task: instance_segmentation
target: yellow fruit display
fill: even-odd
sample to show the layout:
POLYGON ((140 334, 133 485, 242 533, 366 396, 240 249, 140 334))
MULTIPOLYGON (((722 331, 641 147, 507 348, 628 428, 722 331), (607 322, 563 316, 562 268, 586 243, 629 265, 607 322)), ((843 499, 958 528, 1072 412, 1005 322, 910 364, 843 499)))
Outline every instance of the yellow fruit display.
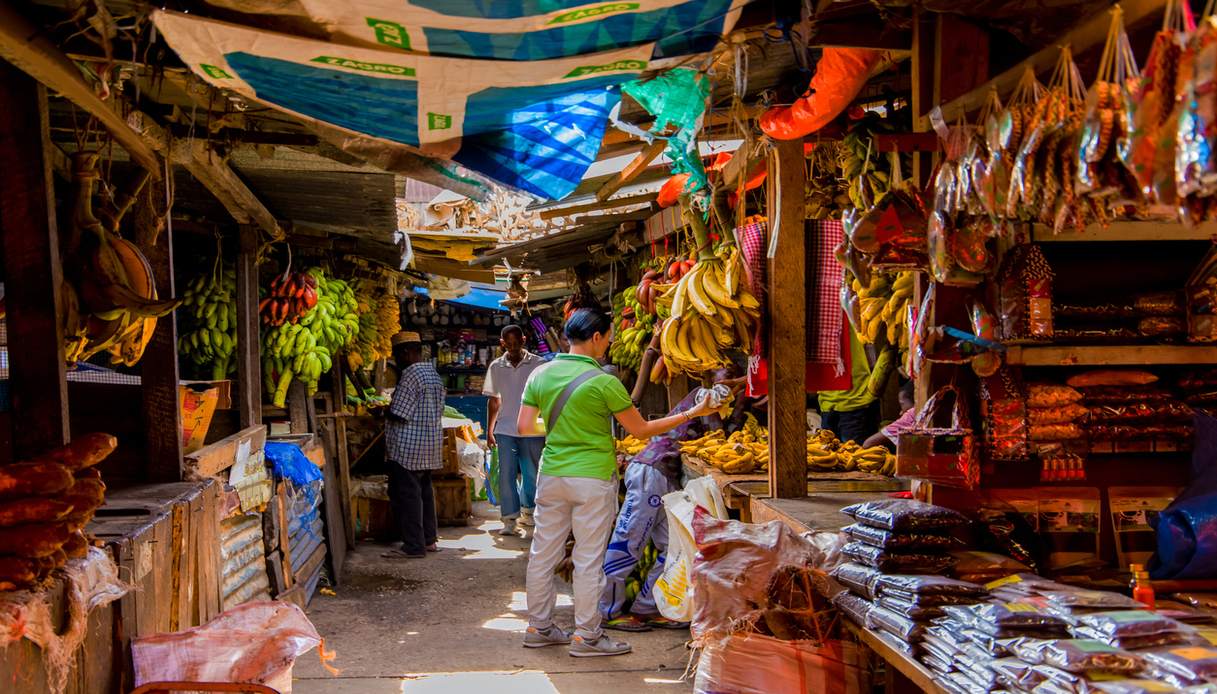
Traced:
POLYGON ((668 288, 658 301, 660 315, 668 315, 661 328, 660 346, 667 372, 674 375, 681 373, 698 374, 729 364, 726 351, 731 349, 750 350, 753 331, 760 314, 760 303, 744 285, 745 272, 738 249, 732 246, 723 249, 718 256, 700 259, 686 275, 668 288))
POLYGON ((852 289, 859 297, 861 312, 861 321, 858 332, 859 339, 866 344, 881 342, 880 337, 885 338, 886 343, 904 352, 908 350, 907 307, 913 296, 915 273, 910 270, 889 275, 875 272, 868 285, 863 286, 856 277, 850 280, 852 289))
POLYGON ((631 435, 627 435, 624 439, 617 440, 615 443, 616 453, 629 456, 634 456, 641 452, 648 442, 648 440, 639 439, 631 435))
MULTIPOLYGON (((727 473, 744 474, 767 469, 769 464, 769 432, 750 415, 745 427, 728 436, 721 430, 712 431, 701 437, 680 444, 683 453, 697 458, 727 473)), ((864 448, 852 441, 841 443, 831 431, 820 430, 807 437, 807 466, 809 472, 830 472, 857 471, 890 476, 895 472, 895 456, 882 446, 864 448)))

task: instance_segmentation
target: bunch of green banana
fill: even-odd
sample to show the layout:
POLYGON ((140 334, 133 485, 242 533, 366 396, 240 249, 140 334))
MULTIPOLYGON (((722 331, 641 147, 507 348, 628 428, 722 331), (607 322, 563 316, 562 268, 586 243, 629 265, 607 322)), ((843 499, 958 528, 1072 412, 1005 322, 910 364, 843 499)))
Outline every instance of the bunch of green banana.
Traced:
POLYGON ((332 357, 328 348, 320 344, 315 332, 301 322, 293 324, 288 323, 270 328, 264 332, 262 344, 263 374, 267 392, 273 393, 272 403, 277 407, 285 407, 287 392, 293 379, 299 379, 306 385, 309 395, 315 393, 320 375, 332 368, 332 357))
POLYGON ((627 602, 633 602, 637 597, 651 570, 657 569, 656 565, 658 561, 659 552, 653 543, 648 542, 643 551, 642 557, 636 567, 635 572, 626 580, 626 596, 627 602))
POLYGON ((610 356, 612 363, 624 369, 636 372, 641 366, 644 345, 650 338, 655 321, 655 316, 645 311, 637 299, 637 286, 631 286, 613 297, 614 331, 615 337, 610 350, 610 356))
POLYGON ((737 247, 722 248, 717 257, 703 258, 659 299, 659 308, 669 307, 670 316, 661 327, 661 349, 666 367, 673 376, 682 372, 696 375, 728 364, 727 351, 735 349, 750 351, 753 331, 760 314, 760 303, 743 285, 744 270, 737 247))
POLYGON ((887 124, 881 119, 872 119, 868 117, 854 124, 842 141, 838 153, 838 162, 843 180, 848 187, 847 192, 848 198, 853 207, 863 210, 869 209, 884 196, 891 186, 889 174, 885 171, 877 170, 883 160, 877 149, 874 135, 887 124))
POLYGON ((873 272, 869 285, 863 287, 855 277, 850 284, 860 300, 861 322, 858 331, 859 340, 867 344, 876 344, 881 336, 886 338, 886 344, 897 347, 903 351, 908 349, 907 306, 913 295, 915 274, 912 270, 895 273, 873 272))
POLYGON ((235 348, 237 340, 236 281, 235 270, 231 268, 220 269, 218 263, 213 272, 197 277, 187 286, 179 316, 183 329, 178 342, 179 352, 193 364, 198 375, 215 380, 225 379, 236 371, 235 348), (210 370, 205 377, 201 371, 209 365, 210 370))
POLYGON ((334 278, 327 278, 321 268, 311 268, 307 273, 317 279, 318 300, 316 306, 300 320, 300 324, 310 328, 315 337, 316 343, 325 347, 332 355, 354 344, 359 330, 358 304, 354 292, 347 282, 334 278))

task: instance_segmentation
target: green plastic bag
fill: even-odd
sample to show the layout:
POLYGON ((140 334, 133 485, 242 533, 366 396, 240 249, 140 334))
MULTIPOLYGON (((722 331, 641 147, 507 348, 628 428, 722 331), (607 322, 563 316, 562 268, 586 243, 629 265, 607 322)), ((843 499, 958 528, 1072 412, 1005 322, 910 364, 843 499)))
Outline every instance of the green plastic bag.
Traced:
POLYGON ((497 496, 499 489, 500 472, 498 448, 496 447, 491 449, 488 457, 486 482, 485 489, 488 500, 492 505, 499 506, 497 496))

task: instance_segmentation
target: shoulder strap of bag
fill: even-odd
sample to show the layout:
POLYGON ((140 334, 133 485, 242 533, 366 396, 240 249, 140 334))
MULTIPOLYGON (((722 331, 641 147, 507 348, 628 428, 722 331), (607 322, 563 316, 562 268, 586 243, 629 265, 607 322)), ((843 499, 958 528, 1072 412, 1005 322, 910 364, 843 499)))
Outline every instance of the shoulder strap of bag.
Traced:
POLYGON ((604 375, 604 371, 599 368, 592 368, 580 374, 571 381, 567 385, 553 405, 546 420, 547 433, 552 433, 561 413, 570 398, 580 386, 598 375, 604 375))

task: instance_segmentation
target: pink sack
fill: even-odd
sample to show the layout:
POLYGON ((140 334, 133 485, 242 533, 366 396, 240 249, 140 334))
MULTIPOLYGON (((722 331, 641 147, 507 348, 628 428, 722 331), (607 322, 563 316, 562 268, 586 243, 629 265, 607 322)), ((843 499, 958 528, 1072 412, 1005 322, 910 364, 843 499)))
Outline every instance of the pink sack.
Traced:
POLYGON ((785 641, 757 634, 729 636, 705 646, 700 656, 694 686, 696 694, 859 694, 867 690, 857 645, 851 642, 831 640, 820 645, 812 641, 785 641))

